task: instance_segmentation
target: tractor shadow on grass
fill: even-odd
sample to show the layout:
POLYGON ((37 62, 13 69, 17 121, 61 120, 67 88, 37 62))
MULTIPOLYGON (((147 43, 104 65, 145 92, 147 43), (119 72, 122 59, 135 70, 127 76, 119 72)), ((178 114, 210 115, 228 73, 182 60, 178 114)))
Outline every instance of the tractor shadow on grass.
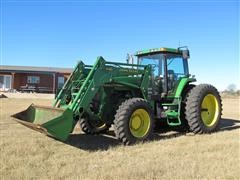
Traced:
MULTIPOLYGON (((151 140, 156 140, 169 139, 179 137, 185 135, 191 134, 194 135, 194 134, 187 131, 181 128, 177 127, 169 127, 168 125, 164 124, 163 123, 163 128, 159 129, 157 129, 153 136, 151 140)), ((224 118, 222 118, 219 123, 219 125, 217 131, 213 133, 220 133, 223 131, 231 131, 240 128, 240 120, 224 118)))
MULTIPOLYGON (((112 147, 121 146, 122 144, 116 139, 113 131, 112 130, 105 134, 101 135, 97 135, 77 134, 71 134, 68 139, 66 143, 67 144, 80 149, 90 151, 102 150, 103 151, 107 150, 112 147)), ((187 134, 187 132, 180 128, 171 128, 167 126, 163 126, 163 128, 156 130, 153 136, 149 141, 163 140, 166 139, 176 138, 187 134)), ((234 130, 240 128, 240 120, 230 119, 224 118, 220 120, 219 127, 217 131, 217 132, 234 130)))
POLYGON ((223 118, 222 120, 221 118, 219 125, 218 132, 221 131, 229 131, 234 130, 240 128, 240 120, 232 119, 223 118))
MULTIPOLYGON (((104 135, 96 135, 78 134, 71 134, 68 139, 66 143, 69 145, 70 145, 83 150, 93 151, 100 150, 107 150, 111 147, 114 147, 120 145, 122 144, 113 136, 111 135, 102 134, 104 135)), ((111 131, 110 132, 111 134, 111 131)))

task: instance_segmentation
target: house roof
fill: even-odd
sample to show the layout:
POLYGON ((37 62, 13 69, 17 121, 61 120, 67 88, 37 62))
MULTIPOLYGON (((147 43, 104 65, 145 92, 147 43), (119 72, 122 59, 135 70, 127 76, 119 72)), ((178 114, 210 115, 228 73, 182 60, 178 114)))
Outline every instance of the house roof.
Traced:
POLYGON ((35 72, 52 73, 56 72, 63 73, 70 73, 74 70, 71 68, 67 68, 51 67, 44 67, 28 66, 14 66, 4 65, 0 65, 0 71, 9 72, 13 72, 11 71, 18 72, 35 72))

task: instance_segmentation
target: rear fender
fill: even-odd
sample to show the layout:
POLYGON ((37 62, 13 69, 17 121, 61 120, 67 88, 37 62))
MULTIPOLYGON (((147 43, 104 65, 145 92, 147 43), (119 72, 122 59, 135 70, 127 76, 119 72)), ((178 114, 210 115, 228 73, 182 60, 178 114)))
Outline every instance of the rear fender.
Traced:
POLYGON ((185 90, 186 85, 187 85, 192 82, 194 82, 197 80, 193 78, 189 78, 185 77, 186 78, 182 78, 179 83, 176 90, 175 94, 175 98, 180 98, 182 95, 184 88, 185 90))

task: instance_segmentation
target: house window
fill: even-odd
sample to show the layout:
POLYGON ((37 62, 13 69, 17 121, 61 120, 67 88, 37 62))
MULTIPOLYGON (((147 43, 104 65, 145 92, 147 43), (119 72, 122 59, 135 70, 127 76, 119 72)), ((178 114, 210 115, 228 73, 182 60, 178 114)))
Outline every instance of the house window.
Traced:
POLYGON ((11 89, 12 79, 13 78, 9 75, 0 75, 0 91, 6 91, 10 89, 11 89))
POLYGON ((28 76, 27 79, 28 84, 29 83, 36 84, 40 83, 40 77, 38 76, 28 76))
POLYGON ((60 76, 59 78, 58 76, 58 88, 62 88, 64 84, 64 77, 60 76))

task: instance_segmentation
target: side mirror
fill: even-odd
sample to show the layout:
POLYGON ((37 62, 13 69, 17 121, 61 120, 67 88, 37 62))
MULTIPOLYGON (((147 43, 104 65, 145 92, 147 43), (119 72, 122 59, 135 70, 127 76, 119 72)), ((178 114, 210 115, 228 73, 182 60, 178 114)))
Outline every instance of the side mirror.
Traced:
POLYGON ((190 56, 189 50, 182 50, 182 55, 183 59, 187 59, 191 57, 190 56))
POLYGON ((187 46, 181 46, 183 47, 178 47, 178 51, 181 51, 182 53, 182 55, 183 59, 187 59, 190 58, 190 53, 187 46))

